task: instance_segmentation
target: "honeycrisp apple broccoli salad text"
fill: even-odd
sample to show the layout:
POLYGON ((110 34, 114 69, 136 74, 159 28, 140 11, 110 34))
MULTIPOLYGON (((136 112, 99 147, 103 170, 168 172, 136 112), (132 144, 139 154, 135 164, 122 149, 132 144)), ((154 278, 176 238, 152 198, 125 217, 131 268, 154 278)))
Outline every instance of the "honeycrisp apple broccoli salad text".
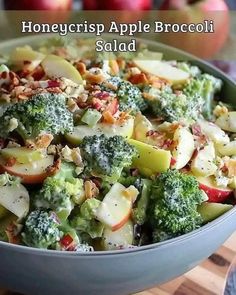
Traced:
POLYGON ((88 40, 54 39, 46 41, 37 48, 26 46, 13 49, 7 57, 3 56, 0 74, 0 241, 38 248, 67 251, 121 250, 163 241, 188 233, 215 219, 233 207, 236 184, 236 113, 232 106, 220 102, 219 95, 222 85, 222 80, 203 72, 197 67, 185 62, 164 60, 163 53, 151 52, 142 45, 136 54, 98 55, 94 57, 88 40))

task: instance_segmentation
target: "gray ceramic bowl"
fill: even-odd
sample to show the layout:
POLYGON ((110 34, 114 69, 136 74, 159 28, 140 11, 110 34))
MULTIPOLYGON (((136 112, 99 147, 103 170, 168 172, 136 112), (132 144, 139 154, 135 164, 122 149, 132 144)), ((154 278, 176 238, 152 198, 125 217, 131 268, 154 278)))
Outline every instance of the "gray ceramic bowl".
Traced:
MULTIPOLYGON (((236 207, 221 217, 197 230, 174 239, 160 243, 127 250, 87 253, 82 254, 70 252, 47 251, 8 244, 0 241, 0 286, 31 295, 58 295, 62 294, 79 295, 122 295, 129 294, 143 290, 172 279, 191 269, 215 251, 233 232, 236 228, 236 207)), ((221 72, 206 63, 180 51, 160 44, 143 40, 153 50, 164 52, 166 59, 190 59, 205 71, 223 79, 224 86, 221 96, 229 100, 234 98, 236 91, 236 84, 221 72)), ((0 45, 0 52, 8 52, 14 47, 26 44, 34 44, 50 36, 43 36, 29 37, 5 42, 0 45)))

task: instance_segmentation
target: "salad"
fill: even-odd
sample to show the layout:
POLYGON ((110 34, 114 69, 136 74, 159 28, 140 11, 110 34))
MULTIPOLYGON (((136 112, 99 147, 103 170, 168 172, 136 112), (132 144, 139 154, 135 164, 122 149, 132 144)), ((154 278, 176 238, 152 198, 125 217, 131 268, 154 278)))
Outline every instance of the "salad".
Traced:
POLYGON ((122 54, 92 55, 90 41, 58 39, 48 40, 35 49, 28 46, 13 49, 5 59, 0 68, 0 241, 38 248, 66 251, 86 251, 126 249, 163 241, 188 233, 215 219, 233 207, 236 184, 236 113, 231 105, 224 104, 219 99, 222 80, 201 71, 198 67, 182 61, 165 61, 162 53, 152 52, 142 45, 136 55, 122 54))

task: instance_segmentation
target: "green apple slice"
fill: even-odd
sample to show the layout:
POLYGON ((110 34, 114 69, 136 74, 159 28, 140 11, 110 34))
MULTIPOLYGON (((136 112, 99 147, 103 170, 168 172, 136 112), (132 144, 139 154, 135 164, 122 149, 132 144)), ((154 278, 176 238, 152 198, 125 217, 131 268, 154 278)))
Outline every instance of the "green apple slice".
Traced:
POLYGON ((6 159, 11 158, 16 158, 17 162, 20 164, 24 164, 39 160, 43 158, 44 156, 42 150, 28 149, 30 148, 22 147, 14 147, 10 148, 6 148, 1 150, 0 153, 1 156, 6 159))
POLYGON ((133 244, 134 238, 134 226, 132 221, 128 220, 119 230, 115 231, 113 231, 109 228, 108 227, 104 229, 102 240, 102 248, 105 250, 115 250, 119 249, 126 248, 133 244))
POLYGON ((7 209, 7 210, 11 212, 19 218, 22 218, 26 216, 29 211, 29 194, 25 187, 23 185, 19 184, 17 185, 9 185, 1 187, 0 188, 0 205, 7 209))
POLYGON ((190 160, 192 156, 195 149, 193 136, 187 128, 180 127, 175 131, 174 135, 173 140, 178 143, 175 149, 174 149, 172 153, 173 157, 176 161, 173 167, 173 168, 180 169, 184 167, 190 160))
POLYGON ((17 67, 18 69, 22 69, 24 65, 25 66, 26 66, 28 70, 33 71, 42 61, 45 57, 45 55, 39 52, 35 51, 30 47, 28 46, 24 46, 26 47, 21 47, 15 48, 11 54, 9 59, 10 63, 17 67))
POLYGON ((138 59, 133 61, 138 68, 144 72, 157 76, 166 80, 167 80, 173 84, 182 84, 186 82, 189 79, 190 75, 189 73, 175 67, 166 62, 162 61, 154 60, 144 60, 138 59))
POLYGON ((164 172, 170 168, 171 156, 171 155, 170 151, 167 151, 162 149, 158 149, 155 147, 139 141, 131 139, 127 140, 131 145, 135 146, 139 153, 139 157, 134 160, 132 166, 139 169, 145 173, 145 171, 148 171, 147 174, 150 175, 150 171, 154 174, 162 172, 164 172))
POLYGON ((211 221, 215 219, 228 211, 233 208, 233 205, 227 204, 205 202, 198 206, 198 211, 202 217, 203 218, 203 222, 206 223, 211 221))
POLYGON ((77 84, 82 84, 83 82, 82 78, 80 74, 76 68, 73 65, 63 58, 55 55, 50 54, 46 56, 44 60, 42 62, 42 66, 46 74, 51 78, 59 78, 63 77, 68 79, 76 83, 77 84))
POLYGON ((75 145, 79 144, 83 139, 85 136, 89 136, 98 135, 104 134, 109 137, 116 135, 118 135, 122 136, 126 138, 130 138, 132 136, 133 132, 134 123, 134 119, 135 118, 131 117, 121 124, 113 124, 99 123, 92 128, 87 125, 81 125, 74 127, 74 130, 70 133, 66 134, 66 139, 71 143, 75 145))

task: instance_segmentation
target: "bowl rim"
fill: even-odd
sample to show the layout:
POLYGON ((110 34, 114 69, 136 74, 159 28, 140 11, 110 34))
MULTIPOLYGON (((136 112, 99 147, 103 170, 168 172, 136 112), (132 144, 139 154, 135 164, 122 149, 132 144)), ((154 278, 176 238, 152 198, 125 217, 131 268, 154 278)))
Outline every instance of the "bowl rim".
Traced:
MULTIPOLYGON (((180 243, 185 241, 200 234, 204 231, 210 230, 216 227, 221 223, 232 217, 230 216, 236 215, 236 205, 233 208, 214 220, 190 232, 174 238, 165 241, 137 247, 133 247, 125 249, 119 250, 84 252, 61 251, 57 250, 42 249, 20 245, 12 244, 6 242, 0 241, 0 249, 7 248, 14 251, 15 250, 21 253, 28 253, 46 256, 61 257, 87 257, 100 257, 104 256, 136 254, 140 252, 154 250, 158 248, 164 248, 174 243, 180 243)), ((198 62, 200 66, 203 65, 209 69, 221 75, 227 83, 232 84, 236 91, 236 82, 222 71, 210 63, 182 50, 173 47, 159 42, 140 38, 134 38, 139 42, 156 47, 157 46, 162 50, 166 49, 172 52, 182 55, 192 61, 198 62)), ((21 37, 6 40, 0 43, 0 51, 4 49, 4 47, 17 46, 17 43, 22 42, 26 42, 25 45, 29 45, 34 41, 40 40, 43 38, 48 39, 59 35, 51 33, 53 34, 40 34, 21 37)), ((112 34, 104 34, 103 37, 109 39, 115 36, 118 39, 125 39, 130 40, 130 37, 119 36, 112 34)), ((80 34, 66 35, 75 38, 79 35, 80 39, 91 38, 91 34, 84 34, 80 34)))

